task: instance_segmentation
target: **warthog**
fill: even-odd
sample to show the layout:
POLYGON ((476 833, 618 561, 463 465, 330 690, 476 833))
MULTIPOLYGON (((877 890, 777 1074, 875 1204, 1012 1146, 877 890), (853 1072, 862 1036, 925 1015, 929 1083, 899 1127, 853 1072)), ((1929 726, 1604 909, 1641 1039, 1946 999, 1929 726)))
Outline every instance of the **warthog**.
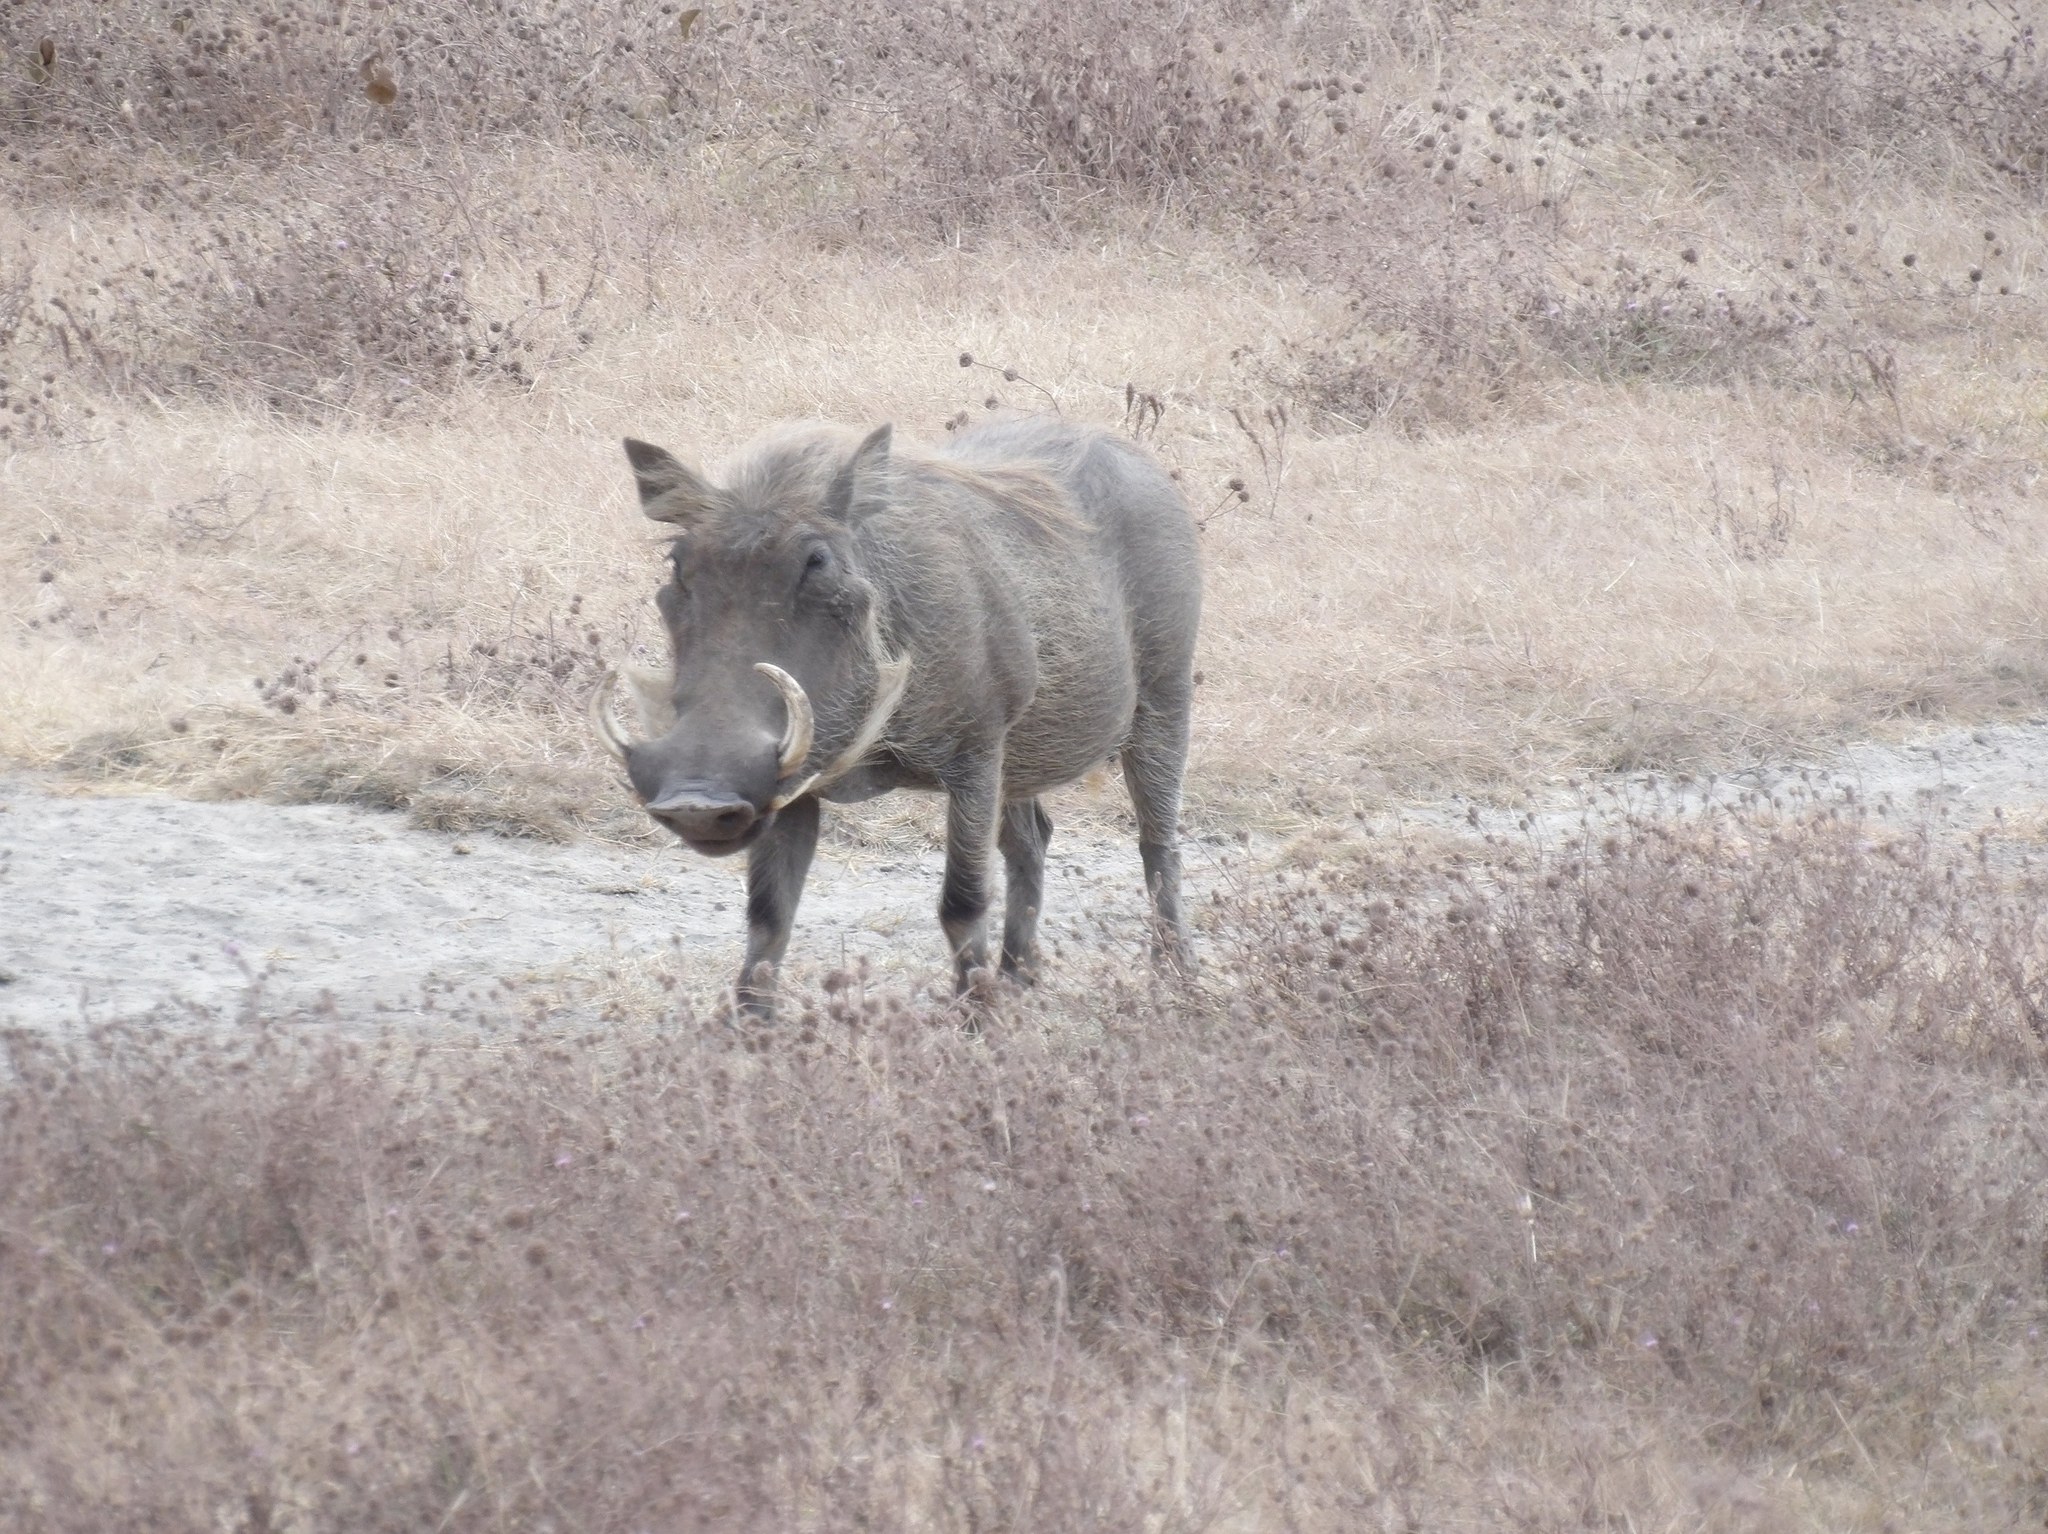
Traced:
POLYGON ((1191 960, 1179 892, 1178 818, 1188 735, 1201 581, 1194 524, 1176 486, 1132 443, 1052 417, 985 423, 930 453, 893 451, 889 425, 864 437, 830 426, 788 427, 751 447, 720 486, 655 446, 626 441, 645 516, 675 526, 670 578, 656 597, 672 643, 672 670, 613 669, 592 699, 592 721, 651 815, 700 854, 749 852, 746 954, 736 993, 745 1011, 773 1014, 773 984, 818 835, 821 799, 852 803, 901 787, 947 793, 947 854, 938 913, 963 992, 985 977, 991 853, 1000 849, 1008 876, 1000 971, 1031 979, 1051 822, 1038 796, 1118 756, 1135 807, 1143 866, 1156 916, 1155 952, 1182 966, 1191 960), (620 700, 637 716, 642 740, 620 727, 620 700))

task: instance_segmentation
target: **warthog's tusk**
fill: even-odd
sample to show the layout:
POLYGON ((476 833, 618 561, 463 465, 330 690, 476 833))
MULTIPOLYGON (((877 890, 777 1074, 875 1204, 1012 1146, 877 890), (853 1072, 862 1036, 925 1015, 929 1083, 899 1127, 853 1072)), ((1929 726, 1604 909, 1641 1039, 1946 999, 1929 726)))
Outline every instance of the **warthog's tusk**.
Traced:
POLYGON ((879 742, 904 694, 912 664, 906 654, 891 659, 878 662, 876 694, 870 709, 853 741, 823 768, 787 790, 779 789, 770 805, 771 810, 780 809, 809 793, 828 787, 851 772, 879 742))
POLYGON ((660 716, 666 707, 665 697, 673 678, 667 670, 641 666, 630 661, 608 669, 592 696, 589 707, 589 718, 606 750, 622 763, 637 741, 622 729, 615 704, 618 683, 628 683, 635 716, 643 736, 650 737, 662 733, 666 726, 660 716))
MULTIPOLYGON (((815 737, 815 715, 800 682, 772 663, 757 663, 756 669, 769 678, 784 697, 789 716, 778 754, 778 786, 767 808, 776 811, 811 793, 829 787, 851 772, 880 741, 905 693, 912 664, 907 654, 881 659, 878 635, 869 635, 876 652, 877 689, 869 710, 853 740, 818 771, 792 783, 789 777, 808 760, 815 737)), ((612 757, 624 763, 635 742, 622 730, 612 706, 615 690, 622 677, 620 667, 609 668, 590 698, 589 718, 600 740, 612 757)), ((631 679, 643 728, 659 729, 658 721, 648 720, 646 692, 637 673, 631 679)))
POLYGON ((778 780, 787 779, 808 760, 814 737, 814 717, 812 707, 802 686, 793 676, 774 664, 763 662, 754 667, 774 684, 784 699, 788 716, 785 730, 779 747, 778 780))
POLYGON ((611 755, 621 762, 625 762, 632 742, 621 732, 610 706, 613 690, 619 679, 617 667, 609 667, 592 696, 589 708, 590 720, 601 741, 611 755))

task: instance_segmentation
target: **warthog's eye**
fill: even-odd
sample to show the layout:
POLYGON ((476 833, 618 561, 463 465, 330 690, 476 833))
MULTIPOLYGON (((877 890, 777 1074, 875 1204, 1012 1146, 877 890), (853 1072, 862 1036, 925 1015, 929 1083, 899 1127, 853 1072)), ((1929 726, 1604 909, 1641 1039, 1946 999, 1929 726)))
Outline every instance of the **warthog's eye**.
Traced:
POLYGON ((820 545, 810 551, 804 566, 803 577, 807 578, 829 569, 832 563, 831 551, 820 545))

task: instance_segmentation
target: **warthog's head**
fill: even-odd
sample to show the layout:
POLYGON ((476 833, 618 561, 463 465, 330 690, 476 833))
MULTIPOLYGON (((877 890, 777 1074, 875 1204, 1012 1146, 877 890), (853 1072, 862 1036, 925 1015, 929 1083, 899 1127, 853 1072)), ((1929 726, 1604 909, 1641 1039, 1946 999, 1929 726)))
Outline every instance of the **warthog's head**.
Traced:
POLYGON ((730 486, 716 486, 657 446, 626 441, 645 515, 679 529, 671 551, 672 577, 656 597, 672 643, 672 673, 629 667, 609 674, 592 701, 592 721, 653 816, 701 854, 723 856, 752 844, 783 807, 848 773, 878 742, 907 682, 908 661, 886 656, 878 632, 875 590, 859 571, 854 545, 859 521, 886 503, 891 432, 885 425, 850 451, 846 439, 820 432, 778 443, 745 463, 730 486), (616 693, 622 679, 644 738, 635 739, 619 725, 616 693))

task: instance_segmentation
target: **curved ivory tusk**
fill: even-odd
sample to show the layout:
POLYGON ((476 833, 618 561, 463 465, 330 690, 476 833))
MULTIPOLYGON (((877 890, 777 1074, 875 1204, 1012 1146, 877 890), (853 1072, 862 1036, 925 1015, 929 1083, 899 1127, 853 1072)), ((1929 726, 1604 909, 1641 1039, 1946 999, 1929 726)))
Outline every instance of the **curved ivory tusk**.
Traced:
POLYGON ((617 667, 609 668, 593 693, 589 707, 589 718, 600 740, 612 756, 621 762, 625 762, 632 743, 620 729, 610 706, 613 691, 619 679, 617 667))
POLYGON ((795 678, 778 666, 763 661, 754 667, 774 684, 784 699, 788 716, 785 730, 779 748, 778 779, 787 779, 808 760, 814 737, 814 717, 812 707, 802 686, 795 678))
POLYGON ((809 793, 829 787, 852 771, 879 742, 905 692, 911 669, 910 658, 905 654, 878 663, 876 695, 868 713, 853 741, 823 768, 787 790, 778 790, 768 808, 778 810, 809 793))
MULTIPOLYGON (((791 675, 770 663, 755 664, 783 695, 789 716, 778 754, 778 787, 768 807, 776 811, 811 793, 829 787, 851 772, 878 745, 906 691, 912 664, 908 655, 884 658, 871 621, 870 641, 876 653, 877 688, 869 710, 853 740, 824 767, 786 788, 780 786, 808 760, 815 738, 815 715, 804 689, 791 675)), ((602 744, 614 758, 624 763, 635 743, 621 728, 613 706, 614 691, 622 678, 620 667, 609 668, 592 694, 587 713, 602 744)), ((623 678, 634 684, 634 700, 644 728, 659 731, 660 722, 648 719, 647 685, 658 674, 636 672, 623 678)))

